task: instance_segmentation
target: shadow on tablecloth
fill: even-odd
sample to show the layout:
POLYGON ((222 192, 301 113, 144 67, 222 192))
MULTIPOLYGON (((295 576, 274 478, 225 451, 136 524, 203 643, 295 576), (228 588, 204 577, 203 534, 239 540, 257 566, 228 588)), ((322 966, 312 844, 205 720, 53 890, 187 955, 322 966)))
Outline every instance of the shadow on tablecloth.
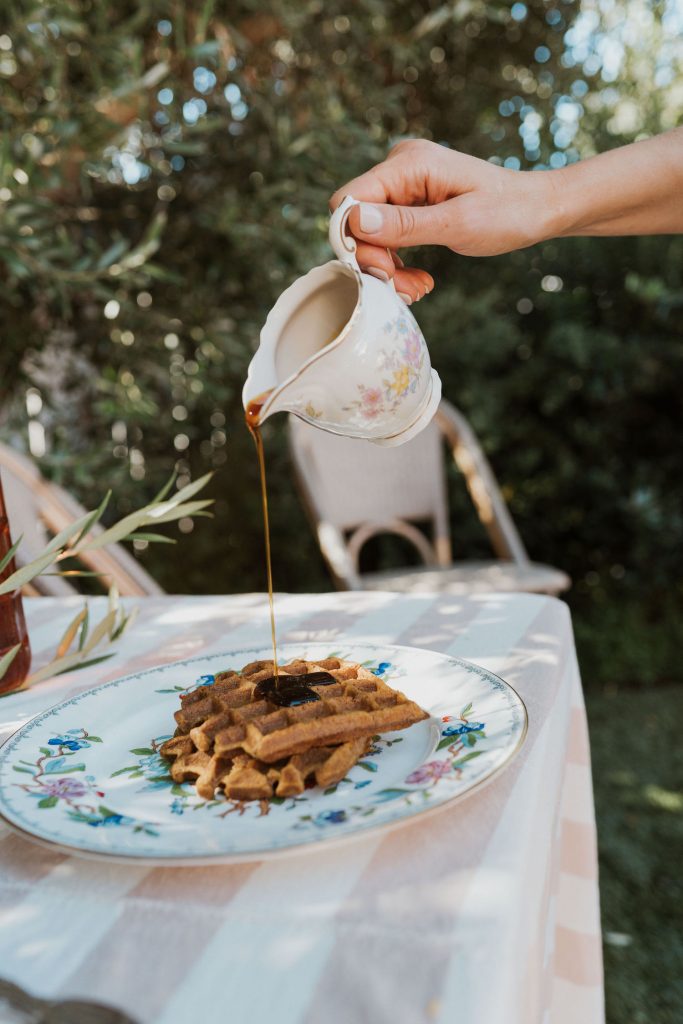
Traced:
POLYGON ((53 1001, 40 999, 32 996, 14 983, 0 979, 0 1014, 4 1024, 138 1024, 133 1018, 116 1009, 100 1004, 75 1000, 53 1001))

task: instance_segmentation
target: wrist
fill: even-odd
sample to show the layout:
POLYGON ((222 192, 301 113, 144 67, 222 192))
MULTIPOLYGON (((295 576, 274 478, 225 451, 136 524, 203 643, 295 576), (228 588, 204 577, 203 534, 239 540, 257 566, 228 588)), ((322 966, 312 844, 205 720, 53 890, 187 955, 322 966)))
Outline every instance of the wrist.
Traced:
POLYGON ((555 238, 571 235, 577 224, 580 217, 580 212, 577 206, 573 177, 574 166, 543 171, 528 172, 535 181, 535 218, 537 225, 537 241, 544 241, 555 238))

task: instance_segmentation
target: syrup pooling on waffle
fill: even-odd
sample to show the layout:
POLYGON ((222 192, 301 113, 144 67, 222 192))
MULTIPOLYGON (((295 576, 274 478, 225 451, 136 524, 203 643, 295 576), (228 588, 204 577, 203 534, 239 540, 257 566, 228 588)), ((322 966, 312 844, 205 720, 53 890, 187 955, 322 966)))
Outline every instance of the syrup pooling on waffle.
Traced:
POLYGON ((428 716, 419 706, 359 665, 332 658, 314 662, 297 661, 281 668, 281 673, 294 676, 323 671, 333 677, 332 683, 314 684, 310 687, 319 699, 290 707, 279 707, 258 695, 258 684, 273 675, 273 662, 253 662, 240 673, 220 673, 213 686, 201 688, 181 700, 182 706, 175 716, 180 732, 189 734, 199 751, 210 751, 226 759, 243 752, 268 764, 315 747, 334 745, 388 731, 403 729, 428 716))

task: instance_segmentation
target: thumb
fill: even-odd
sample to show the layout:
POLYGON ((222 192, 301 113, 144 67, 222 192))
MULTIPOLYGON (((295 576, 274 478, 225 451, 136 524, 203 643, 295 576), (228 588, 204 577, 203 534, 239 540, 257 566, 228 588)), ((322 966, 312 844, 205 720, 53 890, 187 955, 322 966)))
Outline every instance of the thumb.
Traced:
POLYGON ((414 207, 383 204, 362 203, 351 210, 349 221, 353 235, 374 245, 393 249, 422 244, 448 244, 448 235, 452 233, 449 212, 447 204, 414 207))

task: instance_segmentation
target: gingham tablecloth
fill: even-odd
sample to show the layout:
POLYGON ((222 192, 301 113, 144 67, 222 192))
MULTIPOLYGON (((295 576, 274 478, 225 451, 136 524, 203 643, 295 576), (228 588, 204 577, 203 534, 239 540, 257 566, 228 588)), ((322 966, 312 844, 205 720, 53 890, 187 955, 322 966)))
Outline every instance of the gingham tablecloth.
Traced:
MULTIPOLYGON (((468 658, 501 675, 519 691, 529 710, 529 735, 520 755, 490 785, 436 814, 385 834, 380 831, 316 854, 223 867, 163 868, 111 865, 70 857, 28 842, 0 824, 0 975, 42 998, 89 998, 124 1010, 141 1024, 320 1024, 454 1024, 599 1024, 604 1020, 595 823, 585 713, 568 609, 555 599, 531 595, 441 596, 348 593, 277 597, 280 642, 353 639, 418 646, 468 658)), ((113 659, 81 673, 69 674, 0 700, 1 739, 47 707, 97 683, 164 662, 268 641, 267 604, 262 594, 225 597, 169 597, 141 599, 139 619, 113 659)), ((40 598, 27 601, 29 627, 38 661, 55 644, 81 600, 40 598)))

